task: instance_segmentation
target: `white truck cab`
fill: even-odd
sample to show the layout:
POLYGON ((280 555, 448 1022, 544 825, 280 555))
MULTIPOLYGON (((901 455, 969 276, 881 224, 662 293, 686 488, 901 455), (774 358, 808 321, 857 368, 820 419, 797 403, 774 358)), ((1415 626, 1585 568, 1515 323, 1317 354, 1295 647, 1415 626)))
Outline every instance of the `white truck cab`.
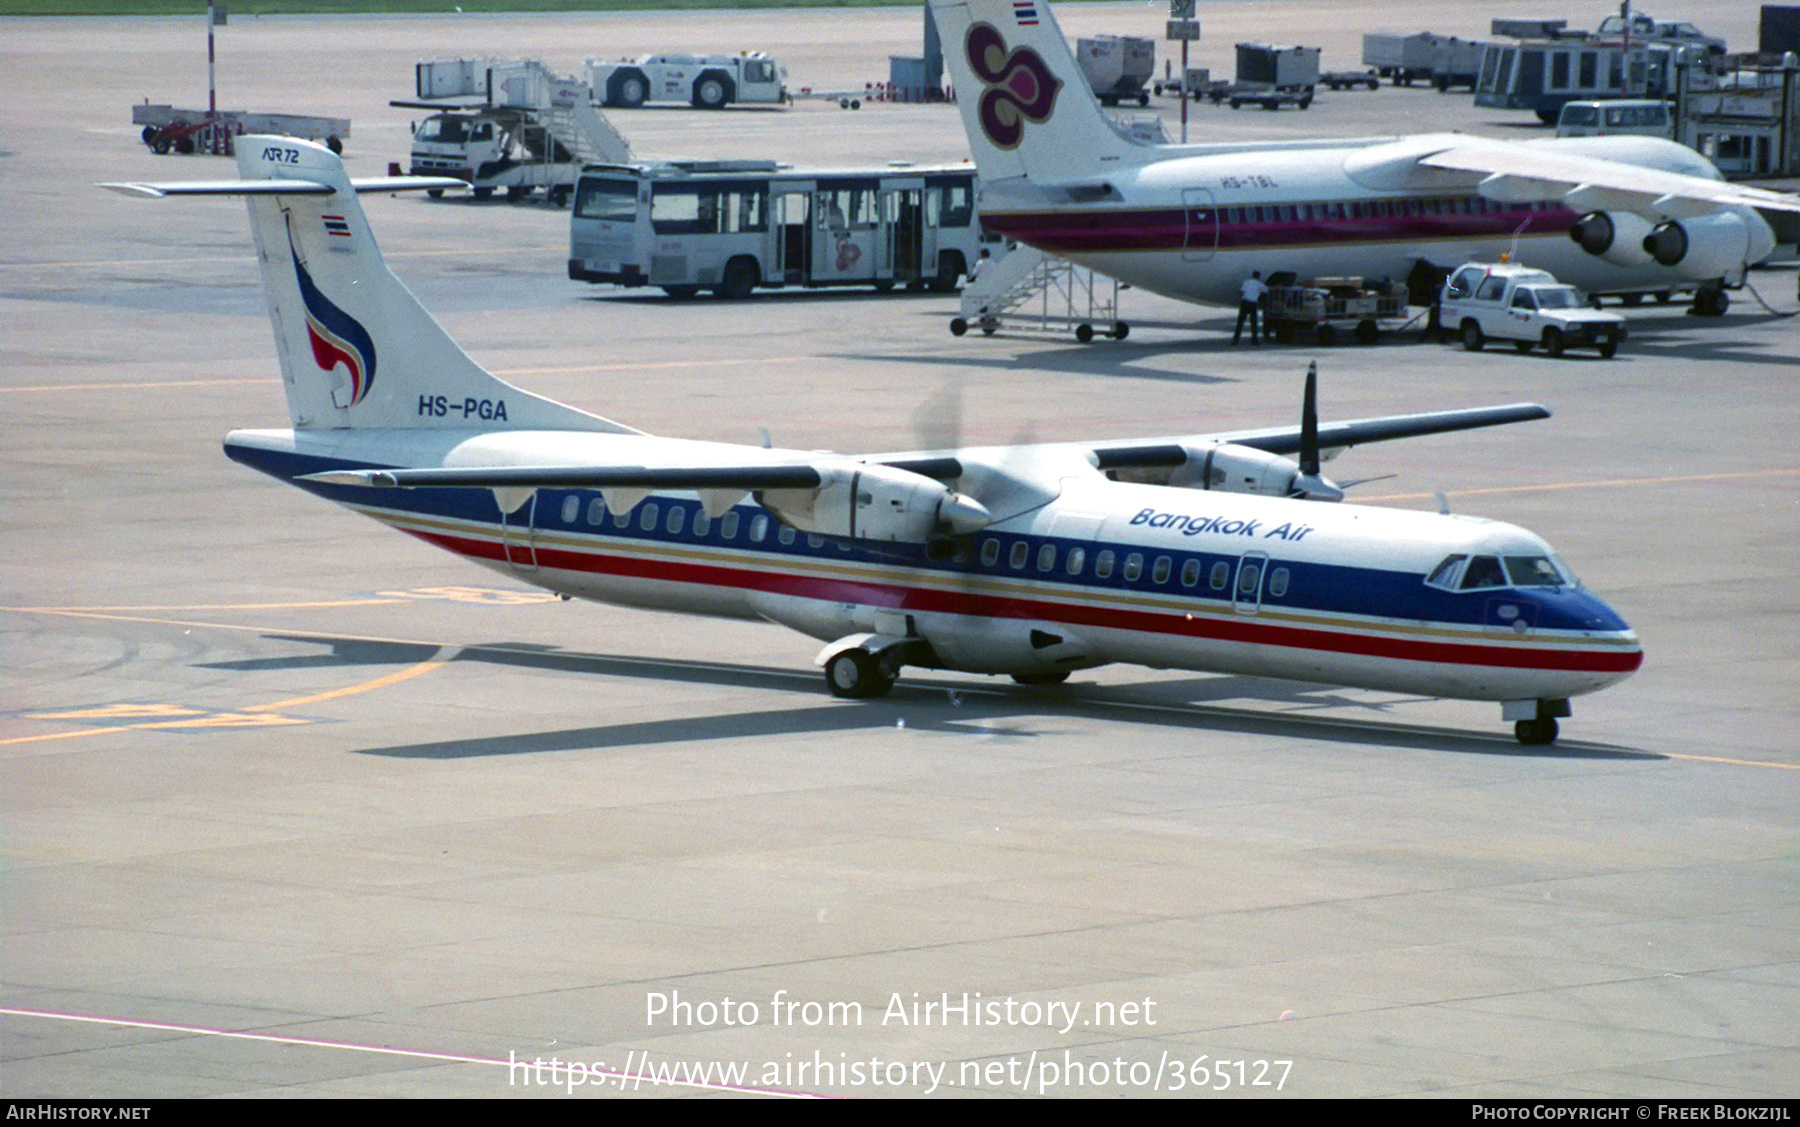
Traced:
POLYGON ((1575 288, 1559 283, 1549 272, 1508 263, 1491 264, 1471 263, 1453 271, 1440 294, 1440 324, 1456 333, 1467 351, 1479 351, 1489 339, 1511 341, 1521 353, 1540 345, 1552 356, 1559 356, 1568 348, 1592 347, 1603 357, 1611 358, 1627 334, 1622 317, 1591 308, 1575 288))

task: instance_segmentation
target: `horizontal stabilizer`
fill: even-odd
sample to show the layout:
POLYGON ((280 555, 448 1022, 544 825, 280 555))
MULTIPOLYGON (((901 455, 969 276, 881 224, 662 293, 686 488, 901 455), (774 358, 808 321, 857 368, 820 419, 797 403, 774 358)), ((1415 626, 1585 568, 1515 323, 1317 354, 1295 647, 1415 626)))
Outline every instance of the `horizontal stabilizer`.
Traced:
MULTIPOLYGON (((240 179, 232 180, 155 183, 141 182, 102 183, 97 186, 122 194, 147 198, 193 195, 276 196, 312 196, 333 194, 338 189, 329 183, 300 179, 240 179)), ((350 180, 351 186, 356 193, 459 189, 468 189, 469 183, 451 177, 391 176, 350 180)))

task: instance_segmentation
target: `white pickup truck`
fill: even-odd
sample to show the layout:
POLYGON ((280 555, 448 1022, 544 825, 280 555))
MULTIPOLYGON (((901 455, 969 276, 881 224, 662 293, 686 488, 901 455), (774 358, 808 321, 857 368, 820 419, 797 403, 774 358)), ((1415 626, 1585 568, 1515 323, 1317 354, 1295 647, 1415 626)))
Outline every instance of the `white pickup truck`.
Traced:
POLYGON ((1440 297, 1439 325, 1457 334, 1465 349, 1478 352, 1489 339, 1511 341, 1521 353, 1540 345, 1552 356, 1560 356, 1567 348, 1596 348, 1602 357, 1611 358, 1627 334, 1622 317, 1591 308, 1573 287, 1561 284, 1548 272, 1512 264, 1474 264, 1457 268, 1446 282, 1440 297))

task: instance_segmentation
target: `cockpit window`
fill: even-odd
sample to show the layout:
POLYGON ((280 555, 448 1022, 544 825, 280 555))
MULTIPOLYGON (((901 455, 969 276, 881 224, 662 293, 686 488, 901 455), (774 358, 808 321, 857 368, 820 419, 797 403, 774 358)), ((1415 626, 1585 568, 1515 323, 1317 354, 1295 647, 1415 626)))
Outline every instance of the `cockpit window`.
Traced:
POLYGON ((1455 590, 1457 586, 1457 578, 1466 555, 1458 554, 1446 557, 1430 574, 1425 581, 1426 585, 1446 590, 1455 590))
POLYGON ((1566 575, 1552 558, 1543 556, 1506 556, 1504 560, 1507 577, 1514 587, 1559 587, 1572 585, 1572 577, 1566 575))
POLYGON ((1497 557, 1489 556, 1476 556, 1471 559, 1465 569, 1460 585, 1461 590, 1472 590, 1502 587, 1506 586, 1506 578, 1497 557))
POLYGON ((1456 554, 1448 556, 1435 567, 1425 580, 1426 585, 1448 591, 1469 591, 1508 588, 1555 588, 1579 586, 1579 581, 1570 569, 1556 556, 1471 556, 1456 554))

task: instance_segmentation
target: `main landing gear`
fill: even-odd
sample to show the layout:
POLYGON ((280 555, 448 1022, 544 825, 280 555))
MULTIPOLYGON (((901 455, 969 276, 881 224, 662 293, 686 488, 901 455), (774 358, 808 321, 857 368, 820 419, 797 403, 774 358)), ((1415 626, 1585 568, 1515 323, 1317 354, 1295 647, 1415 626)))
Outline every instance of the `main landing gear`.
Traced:
POLYGON ((1503 719, 1513 721, 1515 736, 1519 743, 1526 746, 1548 746, 1554 744, 1559 734, 1558 718, 1565 718, 1572 715, 1568 699, 1503 701, 1503 719))

